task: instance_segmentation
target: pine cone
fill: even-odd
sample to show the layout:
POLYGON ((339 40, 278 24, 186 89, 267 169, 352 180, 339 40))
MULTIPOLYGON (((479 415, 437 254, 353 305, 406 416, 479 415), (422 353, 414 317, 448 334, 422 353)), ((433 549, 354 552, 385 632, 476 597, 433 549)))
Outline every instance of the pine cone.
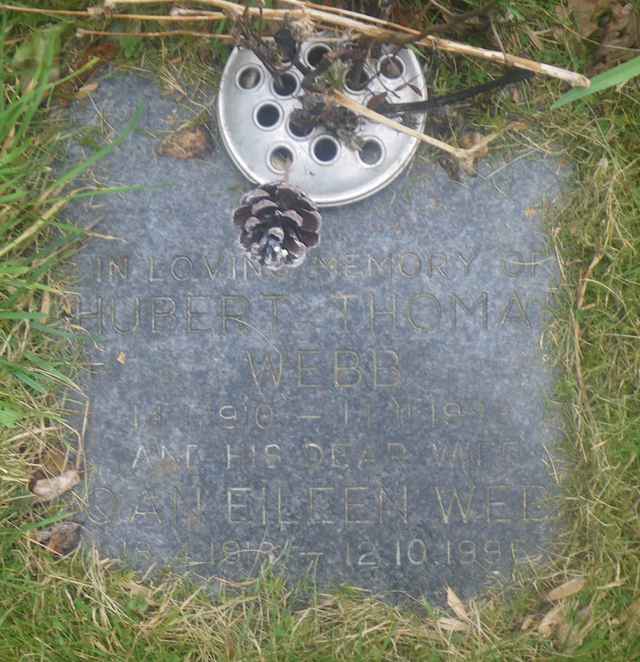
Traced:
POLYGON ((305 258, 308 249, 318 244, 321 216, 316 206, 302 190, 287 183, 276 182, 266 184, 245 194, 241 199, 240 206, 233 212, 233 222, 241 228, 240 243, 245 250, 267 268, 276 270, 286 266, 299 266, 305 258))

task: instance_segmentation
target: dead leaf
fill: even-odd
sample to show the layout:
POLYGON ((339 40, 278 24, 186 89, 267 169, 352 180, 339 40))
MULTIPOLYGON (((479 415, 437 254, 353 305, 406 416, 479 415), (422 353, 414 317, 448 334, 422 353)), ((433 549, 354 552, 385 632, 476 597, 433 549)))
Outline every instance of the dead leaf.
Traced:
POLYGON ((582 577, 576 577, 566 582, 552 590, 547 594, 546 599, 552 602, 565 599, 577 593, 583 589, 587 581, 582 577))
POLYGON ((44 546, 53 553, 59 556, 65 556, 74 550, 78 545, 80 541, 80 524, 73 522, 61 522, 51 527, 39 530, 36 534, 35 541, 44 546))
POLYGON ((558 643, 564 653, 572 652, 582 644, 587 633, 592 629, 593 625, 592 611, 591 607, 586 607, 581 610, 570 620, 563 621, 558 625, 557 636, 558 643))
POLYGON ((625 615, 625 619, 628 624, 640 624, 640 599, 637 599, 628 606, 625 615))
POLYGON ((557 41, 561 41, 567 37, 568 32, 563 26, 570 22, 570 12, 562 3, 555 6, 555 14, 558 20, 562 25, 554 27, 552 30, 552 34, 557 41))
POLYGON ((535 622, 535 616, 531 615, 527 615, 524 619, 521 625, 521 631, 526 631, 532 628, 535 622))
MULTIPOLYGON (((482 143, 484 136, 480 133, 476 131, 468 131, 462 137, 461 142, 461 146, 466 149, 471 149, 482 143)), ((489 152, 488 146, 486 144, 476 152, 476 159, 485 158, 489 152)))
POLYGON ((535 217, 537 213, 537 209, 532 207, 528 207, 525 209, 525 213, 526 217, 530 219, 535 217))
POLYGON ((610 15, 604 28, 601 43, 594 57, 594 64, 589 71, 591 76, 595 75, 624 62, 637 55, 632 49, 640 48, 640 12, 630 3, 617 2, 612 5, 610 15))
POLYGON ((95 57, 108 61, 115 59, 118 55, 120 50, 118 44, 114 42, 105 42, 101 43, 93 44, 86 48, 81 57, 80 63, 76 65, 78 67, 95 57))
POLYGON ((438 156, 438 163, 452 180, 460 183, 462 180, 461 170, 459 161, 453 157, 447 154, 442 154, 438 156))
POLYGON ((460 141, 462 148, 473 151, 468 161, 460 161, 461 168, 469 175, 476 175, 476 169, 477 161, 488 156, 489 152, 488 144, 484 135, 476 131, 466 131, 463 135, 460 141))
POLYGON ((154 592, 151 588, 132 580, 126 583, 126 587, 129 591, 131 595, 135 597, 139 597, 145 599, 148 603, 152 603, 154 592))
POLYGON ((537 32, 526 26, 525 27, 525 31, 533 44, 536 48, 538 50, 542 51, 544 47, 543 43, 539 36, 543 31, 537 32))
POLYGON ((32 485, 31 490, 40 500, 49 501, 58 497, 75 487, 80 481, 80 474, 74 469, 70 469, 52 478, 42 478, 38 480, 32 485))
POLYGON ((40 457, 39 462, 42 468, 43 472, 40 477, 45 477, 45 475, 57 475, 65 471, 68 460, 68 454, 66 449, 56 446, 54 447, 47 447, 40 457))
POLYGON ((436 621, 437 625, 442 629, 446 631, 455 632, 468 632, 472 629, 470 624, 454 618, 442 617, 436 621))
POLYGON ((91 45, 82 52, 71 64, 71 70, 76 72, 81 69, 95 58, 98 60, 93 67, 79 74, 73 79, 61 84, 57 88, 57 93, 63 106, 67 107, 73 102, 78 88, 87 83, 89 79, 93 76, 108 62, 114 59, 119 54, 119 48, 117 44, 112 42, 105 42, 91 45))
POLYGON ((566 611, 566 603, 560 603, 550 610, 543 618, 538 626, 538 630, 544 637, 551 637, 558 626, 565 621, 566 611))
POLYGON ((47 321, 50 311, 50 295, 48 291, 45 291, 42 298, 41 309, 41 313, 43 316, 40 323, 44 323, 47 321))
POLYGON ((470 622, 470 619, 462 601, 457 595, 451 587, 447 587, 447 603, 459 619, 470 622))
MULTIPOLYGON (((567 6, 559 5, 555 9, 559 20, 565 24, 573 17, 577 32, 581 37, 599 41, 600 45, 595 54, 592 65, 588 72, 589 76, 593 76, 636 56, 640 43, 640 13, 637 3, 627 2, 623 0, 567 0, 567 6)), ((563 30, 554 31, 556 38, 562 37, 563 30)))
POLYGON ((576 24, 577 30, 582 37, 588 37, 594 33, 599 27, 598 20, 611 6, 613 0, 568 0, 567 6, 574 18, 576 24))
POLYGON ((185 128, 177 131, 171 135, 158 147, 157 152, 160 156, 167 156, 182 160, 202 158, 211 151, 211 144, 209 140, 207 132, 203 126, 185 128))
POLYGON ((116 358, 116 361, 122 365, 126 365, 126 356, 125 352, 120 351, 122 352, 119 352, 116 358))
POLYGON ((95 92, 98 88, 98 82, 94 82, 92 83, 88 83, 79 88, 75 95, 76 99, 81 99, 86 97, 95 92))

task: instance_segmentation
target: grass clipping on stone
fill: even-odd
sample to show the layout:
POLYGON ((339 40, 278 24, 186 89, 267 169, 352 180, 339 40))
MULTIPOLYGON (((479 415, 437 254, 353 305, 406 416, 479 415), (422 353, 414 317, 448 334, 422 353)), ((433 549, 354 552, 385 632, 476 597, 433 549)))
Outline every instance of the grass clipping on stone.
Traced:
MULTIPOLYGON (((67 306, 65 283, 58 280, 56 268, 82 237, 57 218, 71 197, 48 170, 58 135, 46 121, 53 54, 42 61, 32 89, 19 89, 11 67, 5 67, 2 112, 21 107, 20 122, 2 124, 2 156, 12 155, 11 171, 3 160, 3 188, 0 192, 0 576, 0 660, 39 658, 55 660, 447 660, 535 660, 562 656, 569 659, 631 660, 640 658, 640 510, 639 473, 640 405, 637 387, 640 370, 640 272, 638 251, 640 244, 640 112, 637 87, 609 91, 590 103, 581 102, 552 114, 546 110, 556 89, 551 83, 535 85, 526 111, 523 103, 502 99, 503 110, 540 128, 536 147, 563 154, 576 168, 574 192, 547 222, 562 271, 561 304, 547 333, 563 369, 557 395, 566 412, 566 452, 572 472, 562 475, 562 504, 568 526, 553 563, 543 568, 519 568, 515 590, 507 597, 496 593, 465 604, 451 591, 447 610, 435 610, 425 603, 402 609, 375 601, 366 592, 348 588, 331 594, 306 592, 304 587, 288 587, 270 571, 241 586, 230 586, 215 600, 181 577, 141 578, 85 548, 60 557, 37 534, 65 519, 58 500, 38 505, 28 487, 38 471, 48 479, 82 467, 78 443, 64 422, 61 386, 69 384, 77 367, 76 348, 63 321, 67 306)), ((517 7, 527 18, 527 28, 540 33, 553 23, 533 0, 526 0, 517 7)), ((505 28, 501 35, 510 50, 520 50, 523 31, 505 28)), ((565 50, 546 40, 544 57, 562 64, 565 50)), ((481 112, 474 122, 493 131, 496 119, 481 112)), ((13 47, 2 43, 2 55, 7 63, 13 47)), ((8 35, 22 40, 23 31, 8 35)), ((511 134, 512 141, 529 139, 511 134)))

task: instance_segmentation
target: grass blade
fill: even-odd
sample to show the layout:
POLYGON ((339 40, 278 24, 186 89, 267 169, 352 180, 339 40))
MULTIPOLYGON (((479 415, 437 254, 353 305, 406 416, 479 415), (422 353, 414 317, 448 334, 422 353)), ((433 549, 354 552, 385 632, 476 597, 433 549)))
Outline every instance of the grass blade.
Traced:
POLYGON ((636 76, 640 75, 640 55, 627 62, 613 68, 594 77, 589 88, 576 88, 566 93, 552 104, 551 109, 555 110, 575 101, 587 97, 614 86, 621 85, 625 83, 636 76))
POLYGON ((113 152, 118 146, 122 144, 135 129, 138 125, 144 111, 144 105, 139 105, 134 112, 132 117, 122 132, 109 144, 103 147, 98 150, 84 161, 70 169, 55 181, 46 194, 47 195, 60 190, 66 185, 75 179, 98 162, 113 152))

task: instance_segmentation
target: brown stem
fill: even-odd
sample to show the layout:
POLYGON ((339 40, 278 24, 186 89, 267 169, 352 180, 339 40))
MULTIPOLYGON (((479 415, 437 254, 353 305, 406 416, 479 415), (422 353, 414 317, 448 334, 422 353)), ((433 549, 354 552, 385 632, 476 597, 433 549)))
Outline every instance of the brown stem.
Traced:
POLYGON ((33 8, 16 6, 0 3, 0 9, 7 11, 13 11, 19 13, 26 13, 52 15, 86 17, 92 15, 88 12, 84 11, 60 10, 50 10, 33 8))
POLYGON ((477 153, 482 151, 490 142, 499 136, 502 132, 496 132, 487 136, 469 150, 456 147, 404 125, 372 110, 341 93, 336 91, 329 98, 340 105, 359 115, 393 129, 443 151, 456 158, 467 171, 472 168, 474 159, 477 153))
POLYGON ((205 15, 192 15, 186 16, 174 15, 170 16, 162 15, 126 14, 106 14, 102 12, 67 10, 54 10, 35 8, 16 6, 3 3, 0 3, 0 10, 12 11, 18 13, 25 13, 56 16, 66 16, 90 18, 101 18, 106 17, 110 19, 127 20, 147 20, 161 22, 217 22, 225 20, 227 17, 222 13, 215 13, 211 12, 205 15))
MULTIPOLYGON (((590 81, 584 76, 561 68, 527 59, 481 48, 430 35, 416 41, 415 45, 476 57, 512 67, 529 70, 536 73, 563 80, 574 86, 589 87, 590 81)), ((296 6, 303 8, 295 11, 271 10, 264 10, 264 17, 270 20, 285 20, 286 16, 302 18, 306 16, 321 23, 354 31, 379 40, 395 43, 399 37, 399 32, 414 35, 417 39, 422 35, 419 31, 389 22, 385 23, 386 27, 380 27, 362 22, 343 15, 335 14, 310 7, 308 3, 300 1, 296 6)), ((202 3, 229 11, 238 15, 245 9, 228 0, 197 0, 202 3)), ((135 0, 113 0, 114 3, 130 3, 135 0)), ((254 8, 250 13, 256 13, 254 8)))
POLYGON ((82 29, 78 29, 75 34, 79 37, 94 36, 121 37, 158 38, 163 38, 175 36, 188 36, 201 37, 229 43, 234 43, 234 38, 229 35, 216 34, 179 29, 170 31, 154 32, 132 32, 110 31, 102 31, 82 29))
MULTIPOLYGON (((228 0, 193 0, 199 4, 220 9, 234 18, 240 18, 247 9, 248 15, 254 16, 261 15, 265 20, 282 21, 308 18, 320 24, 353 31, 378 40, 396 43, 398 39, 410 34, 417 38, 421 38, 421 32, 386 21, 383 27, 351 18, 343 14, 335 14, 300 1, 296 6, 301 8, 290 11, 284 10, 248 8, 228 0)), ((589 87, 590 81, 584 76, 561 68, 520 57, 514 56, 428 35, 416 41, 415 45, 474 57, 513 67, 529 70, 539 74, 563 80, 574 86, 589 87)), ((105 6, 112 7, 119 5, 142 4, 175 4, 176 0, 106 0, 105 6)))

